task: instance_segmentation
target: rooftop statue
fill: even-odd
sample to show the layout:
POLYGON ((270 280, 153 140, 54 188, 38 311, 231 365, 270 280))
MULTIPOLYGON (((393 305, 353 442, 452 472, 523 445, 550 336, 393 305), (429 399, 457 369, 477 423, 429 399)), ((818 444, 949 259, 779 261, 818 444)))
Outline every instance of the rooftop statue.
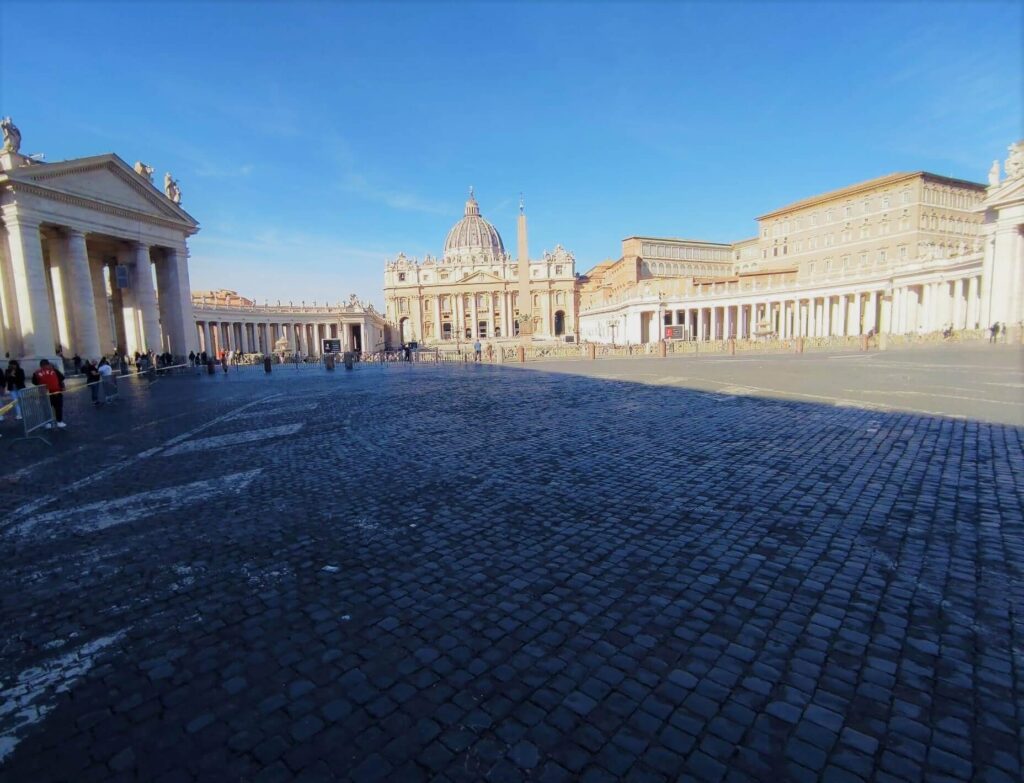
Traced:
POLYGON ((181 204, 181 194, 180 189, 176 181, 172 178, 171 174, 167 172, 164 179, 164 190, 166 195, 174 204, 181 204))
POLYGON ((21 145, 21 134, 17 127, 13 124, 12 120, 9 116, 0 119, 0 128, 3 134, 3 152, 18 153, 21 145))
POLYGON ((1007 180, 1015 180, 1024 177, 1024 141, 1019 141, 1008 147, 1009 155, 1004 166, 1007 180))
POLYGON ((154 172, 154 168, 140 161, 136 161, 134 165, 134 170, 139 174, 147 178, 152 183, 152 176, 154 172))
POLYGON ((996 187, 999 185, 1000 175, 1000 165, 998 160, 994 160, 988 174, 989 187, 996 187))

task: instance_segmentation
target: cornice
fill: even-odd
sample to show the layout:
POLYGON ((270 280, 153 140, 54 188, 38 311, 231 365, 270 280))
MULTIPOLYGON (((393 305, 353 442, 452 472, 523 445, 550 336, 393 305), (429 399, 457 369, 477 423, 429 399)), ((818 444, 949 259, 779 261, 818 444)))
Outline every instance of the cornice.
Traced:
POLYGON ((196 234, 199 225, 176 219, 162 217, 90 197, 81 196, 23 180, 9 179, 1 184, 15 193, 21 192, 42 197, 48 200, 55 201, 128 219, 140 221, 184 231, 188 235, 196 234))

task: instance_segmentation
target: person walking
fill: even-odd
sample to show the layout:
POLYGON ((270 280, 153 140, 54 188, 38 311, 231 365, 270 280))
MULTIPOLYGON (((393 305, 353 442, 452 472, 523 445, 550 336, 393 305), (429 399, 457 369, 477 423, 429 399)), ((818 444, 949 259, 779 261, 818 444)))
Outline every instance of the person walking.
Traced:
MULTIPOLYGON (((47 389, 50 403, 58 429, 67 427, 63 420, 63 407, 64 375, 53 367, 47 359, 41 359, 39 369, 33 373, 32 382, 37 386, 43 386, 47 389)), ((52 429, 52 423, 47 423, 47 428, 52 429)))
POLYGON ((473 347, 474 351, 474 361, 478 363, 481 361, 482 355, 482 346, 478 338, 474 343, 473 347))
POLYGON ((990 329, 990 343, 997 343, 1000 330, 1000 326, 999 322, 994 322, 990 329))
POLYGON ((93 406, 99 406, 99 393, 101 377, 97 367, 93 362, 86 360, 81 369, 85 376, 86 383, 90 390, 93 406))
POLYGON ((6 387, 13 399, 15 404, 15 418, 20 421, 22 417, 19 396, 21 391, 25 389, 25 375, 24 371, 17 360, 12 359, 8 363, 4 378, 6 387))

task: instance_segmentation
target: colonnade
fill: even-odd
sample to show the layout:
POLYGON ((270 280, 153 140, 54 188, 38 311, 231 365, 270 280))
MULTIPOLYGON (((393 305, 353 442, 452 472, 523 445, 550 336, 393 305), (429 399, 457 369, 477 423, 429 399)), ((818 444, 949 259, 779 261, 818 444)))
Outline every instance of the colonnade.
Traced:
MULTIPOLYGON (((846 293, 803 296, 781 296, 777 298, 676 307, 667 304, 658 310, 655 322, 668 326, 682 326, 682 338, 691 340, 748 339, 770 336, 780 339, 808 337, 855 336, 873 331, 898 334, 922 331, 938 331, 948 327, 959 330, 981 327, 981 276, 976 273, 964 277, 942 280, 910 280, 882 288, 874 288, 846 293)), ((650 334, 648 340, 653 341, 664 337, 664 331, 658 335, 650 334)))
POLYGON ((366 335, 362 324, 345 322, 298 322, 289 320, 247 321, 222 320, 212 318, 204 319, 201 310, 196 309, 196 327, 201 351, 216 355, 223 351, 268 354, 274 352, 277 342, 282 338, 286 339, 289 351, 306 356, 319 356, 322 351, 322 339, 336 339, 341 341, 342 350, 364 351, 373 348, 365 343, 366 335))
POLYGON ((151 351, 185 355, 194 345, 187 323, 191 315, 186 246, 162 246, 142 240, 88 232, 76 226, 39 221, 24 213, 5 212, 0 240, 0 350, 22 357, 52 357, 58 352, 93 360, 116 351, 131 353, 151 351))

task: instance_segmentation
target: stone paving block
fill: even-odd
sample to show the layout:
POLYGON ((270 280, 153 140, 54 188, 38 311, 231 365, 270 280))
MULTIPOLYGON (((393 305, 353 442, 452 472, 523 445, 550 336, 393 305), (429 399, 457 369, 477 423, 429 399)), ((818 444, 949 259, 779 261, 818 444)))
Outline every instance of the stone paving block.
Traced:
MULTIPOLYGON (((1017 575, 1024 566, 1024 532, 1016 476, 1024 475, 1021 428, 901 413, 749 398, 724 404, 698 392, 517 369, 412 368, 346 378, 302 376, 286 387, 317 404, 315 418, 266 409, 257 418, 219 420, 202 433, 208 437, 294 421, 303 429, 267 445, 142 458, 41 508, 62 516, 22 534, 0 529, 0 620, 9 640, 0 651, 0 682, 79 660, 61 683, 58 706, 22 732, 0 775, 14 779, 274 779, 519 780, 809 780, 1019 779, 1020 633, 1017 575), (80 506, 257 469, 250 493, 215 492, 171 513, 160 510, 101 530, 77 529, 80 506)), ((70 411, 85 439, 36 469, 31 482, 0 477, 8 509, 30 501, 46 486, 67 486, 248 403, 267 386, 183 379, 157 385, 116 420, 100 419, 110 411, 70 411), (165 422, 162 404, 182 415, 165 422)))

